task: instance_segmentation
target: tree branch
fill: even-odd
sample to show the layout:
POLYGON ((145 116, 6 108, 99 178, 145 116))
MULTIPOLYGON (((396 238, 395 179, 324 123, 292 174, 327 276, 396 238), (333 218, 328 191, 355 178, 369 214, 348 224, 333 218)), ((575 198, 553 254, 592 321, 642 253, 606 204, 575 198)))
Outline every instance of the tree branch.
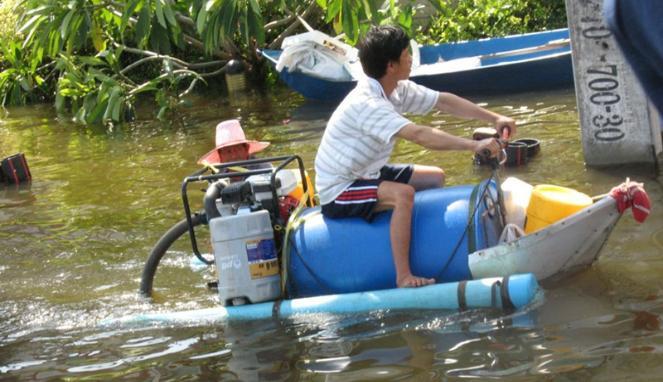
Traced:
POLYGON ((269 30, 277 28, 281 26, 289 24, 294 21, 294 20, 296 16, 297 15, 291 14, 286 17, 282 19, 272 21, 264 25, 264 27, 265 31, 269 31, 269 30))
POLYGON ((171 72, 162 74, 154 79, 147 81, 127 93, 131 96, 133 96, 141 92, 145 88, 149 87, 151 85, 172 75, 194 76, 194 80, 196 78, 202 77, 197 73, 185 69, 175 70, 171 72))
MULTIPOLYGON (((131 53, 147 56, 123 68, 119 73, 123 75, 129 71, 147 62, 157 60, 167 60, 173 63, 175 67, 187 69, 202 69, 220 65, 225 65, 227 61, 222 61, 218 60, 199 63, 190 63, 180 59, 171 56, 159 54, 155 52, 125 46, 125 45, 114 43, 115 46, 131 53)), ((206 76, 209 73, 205 73, 206 76)))
MULTIPOLYGON (((268 49, 274 49, 280 47, 283 40, 290 35, 293 34, 297 27, 299 27, 301 24, 299 20, 295 20, 292 24, 285 29, 273 42, 268 45, 268 49)), ((316 1, 312 1, 311 3, 303 13, 300 17, 305 20, 310 16, 317 14, 319 8, 316 1)), ((294 18, 298 15, 293 15, 294 18)))
MULTIPOLYGON (((183 34, 183 40, 197 50, 201 52, 205 53, 204 44, 200 41, 188 35, 183 34)), ((219 58, 223 60, 230 59, 232 55, 228 53, 217 49, 211 54, 215 57, 219 58)))

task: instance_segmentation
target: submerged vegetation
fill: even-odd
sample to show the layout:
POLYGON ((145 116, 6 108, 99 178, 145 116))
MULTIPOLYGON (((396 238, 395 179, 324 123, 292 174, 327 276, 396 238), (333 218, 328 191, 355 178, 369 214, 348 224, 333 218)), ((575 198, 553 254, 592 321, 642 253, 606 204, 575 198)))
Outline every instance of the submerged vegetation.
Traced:
POLYGON ((0 3, 0 102, 1 106, 52 101, 59 112, 72 115, 75 121, 88 124, 111 124, 135 118, 134 104, 141 97, 153 100, 158 107, 157 116, 164 119, 172 111, 185 104, 186 95, 205 84, 215 88, 222 86, 226 65, 233 59, 244 61, 252 82, 264 81, 266 69, 256 50, 265 47, 279 47, 284 37, 305 31, 302 21, 331 34, 342 34, 348 43, 354 44, 371 25, 388 23, 400 25, 420 42, 437 42, 542 29, 565 21, 563 0, 550 0, 544 6, 533 0, 459 0, 452 2, 433 0, 427 1, 431 22, 416 26, 412 19, 421 8, 414 1, 338 0, 147 0, 11 0, 0 3))

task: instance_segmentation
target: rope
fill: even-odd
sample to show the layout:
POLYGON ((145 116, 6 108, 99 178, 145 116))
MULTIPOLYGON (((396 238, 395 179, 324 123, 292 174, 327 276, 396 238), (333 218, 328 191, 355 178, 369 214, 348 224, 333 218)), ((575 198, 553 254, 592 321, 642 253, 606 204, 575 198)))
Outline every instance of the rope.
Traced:
POLYGON ((287 274, 288 276, 287 268, 289 261, 289 244, 290 234, 292 230, 300 225, 302 219, 298 218, 305 205, 308 198, 308 190, 300 199, 298 204, 294 211, 291 214, 286 226, 283 241, 281 261, 282 265, 281 274, 281 294, 285 296, 287 281, 287 274))
MULTIPOLYGON (((454 258, 471 225, 478 210, 474 205, 473 211, 469 218, 464 230, 460 238, 456 244, 450 256, 445 263, 440 271, 435 278, 436 282, 440 282, 442 274, 446 271, 449 265, 454 258)), ((494 172, 487 180, 483 191, 480 197, 478 198, 476 203, 480 202, 484 197, 489 187, 489 182, 494 178, 494 172)))
POLYGON ((315 273, 307 263, 302 256, 298 250, 296 246, 295 247, 295 253, 298 257, 302 263, 302 264, 306 269, 320 288, 324 290, 327 294, 332 294, 335 292, 327 286, 322 281, 315 273))
POLYGON ((297 207, 292 213, 285 230, 284 239, 284 243, 282 249, 281 291, 283 296, 285 295, 288 275, 289 251, 290 244, 293 244, 293 248, 295 249, 295 253, 303 265, 321 289, 325 290, 328 293, 333 293, 333 291, 321 281, 321 280, 307 263, 292 241, 292 237, 290 234, 292 230, 296 229, 308 219, 316 215, 312 213, 302 217, 299 216, 302 210, 306 207, 306 203, 309 198, 308 191, 303 194, 297 207))

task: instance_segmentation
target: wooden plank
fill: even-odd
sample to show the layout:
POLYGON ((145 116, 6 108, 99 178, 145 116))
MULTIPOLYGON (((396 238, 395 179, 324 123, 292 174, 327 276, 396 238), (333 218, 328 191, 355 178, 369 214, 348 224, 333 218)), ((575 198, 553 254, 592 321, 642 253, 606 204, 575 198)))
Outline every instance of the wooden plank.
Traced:
POLYGON ((658 155, 661 151, 660 121, 657 115, 652 114, 645 94, 618 47, 617 43, 605 24, 602 15, 603 0, 566 0, 567 14, 571 40, 575 85, 585 161, 590 166, 602 166, 633 163, 656 163, 658 155))

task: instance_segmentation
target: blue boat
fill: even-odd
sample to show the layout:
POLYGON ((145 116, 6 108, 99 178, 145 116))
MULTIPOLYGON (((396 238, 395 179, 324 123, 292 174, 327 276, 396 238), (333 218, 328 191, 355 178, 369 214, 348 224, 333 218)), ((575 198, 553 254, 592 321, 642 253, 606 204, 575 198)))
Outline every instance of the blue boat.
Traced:
MULTIPOLYGON (((548 90, 552 89, 569 88, 573 86, 573 76, 568 28, 555 30, 460 42, 422 46, 418 48, 419 65, 413 68, 410 79, 434 90, 452 92, 463 96, 548 90)), ((346 80, 326 80, 324 74, 317 76, 295 71, 289 71, 285 68, 279 72, 280 79, 291 88, 309 99, 329 101, 339 101, 355 87, 357 80, 351 77, 346 80)), ((265 49, 260 52, 272 64, 276 66, 283 51, 265 49)))

